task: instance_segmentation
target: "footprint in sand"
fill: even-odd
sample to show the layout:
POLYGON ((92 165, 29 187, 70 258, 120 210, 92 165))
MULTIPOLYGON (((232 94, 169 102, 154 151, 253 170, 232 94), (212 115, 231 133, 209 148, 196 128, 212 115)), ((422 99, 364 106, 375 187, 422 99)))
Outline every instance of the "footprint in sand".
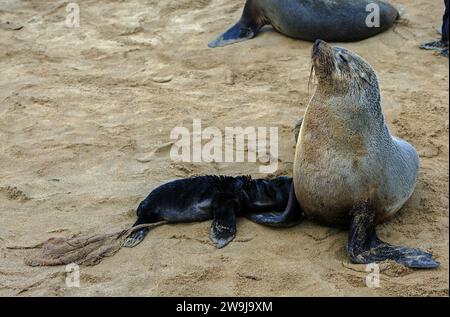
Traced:
POLYGON ((145 163, 150 162, 158 158, 164 157, 168 157, 168 154, 170 150, 170 148, 174 143, 174 141, 170 141, 163 144, 155 148, 150 152, 149 153, 137 156, 136 159, 138 162, 145 163))

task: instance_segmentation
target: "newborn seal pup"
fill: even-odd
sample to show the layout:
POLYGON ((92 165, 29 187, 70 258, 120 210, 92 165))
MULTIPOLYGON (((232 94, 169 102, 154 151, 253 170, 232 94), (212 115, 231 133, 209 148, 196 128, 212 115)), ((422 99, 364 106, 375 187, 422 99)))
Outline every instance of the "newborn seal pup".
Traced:
POLYGON ((264 25, 270 24, 279 32, 290 37, 313 42, 320 38, 328 41, 349 42, 362 40, 382 32, 390 28, 399 17, 399 13, 394 7, 384 0, 342 0, 338 1, 324 0, 247 0, 240 20, 232 27, 213 41, 208 44, 209 47, 223 46, 242 41, 255 37, 264 25), (376 20, 375 15, 379 16, 379 20, 376 20))
MULTIPOLYGON (((210 235, 212 241, 217 248, 222 248, 235 238, 236 230, 236 216, 254 213, 268 213, 266 217, 271 217, 271 212, 282 212, 286 207, 293 178, 283 176, 272 179, 253 179, 247 176, 230 177, 226 176, 200 176, 192 178, 180 179, 162 185, 153 190, 139 206, 137 210, 138 218, 134 226, 142 224, 159 222, 164 219, 170 223, 191 222, 213 219, 210 235)), ((130 234, 122 246, 129 247, 134 247, 142 241, 148 232, 149 228, 142 228, 130 234)))
POLYGON ((391 245, 378 239, 375 229, 376 225, 391 218, 404 204, 413 193, 419 169, 419 157, 413 146, 405 141, 392 136, 386 126, 381 108, 381 97, 377 76, 371 65, 355 53, 341 47, 333 47, 318 39, 312 47, 312 63, 318 82, 317 89, 308 106, 300 126, 295 155, 293 177, 294 194, 299 205, 291 204, 280 216, 274 217, 269 221, 262 215, 252 216, 254 221, 270 225, 282 226, 286 219, 306 217, 318 220, 329 225, 349 226, 348 252, 353 263, 367 263, 393 260, 408 267, 421 268, 435 268, 440 264, 433 259, 431 254, 418 249, 391 245))

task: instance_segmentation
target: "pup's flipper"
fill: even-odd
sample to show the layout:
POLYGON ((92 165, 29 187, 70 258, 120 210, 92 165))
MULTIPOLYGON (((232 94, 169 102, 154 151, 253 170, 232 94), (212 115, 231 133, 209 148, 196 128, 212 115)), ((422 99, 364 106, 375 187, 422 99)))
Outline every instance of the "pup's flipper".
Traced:
POLYGON ((148 234, 149 230, 148 228, 141 228, 131 233, 124 241, 122 246, 125 247, 131 248, 134 247, 144 240, 145 236, 148 234))
POLYGON ((354 207, 351 212, 352 220, 349 233, 348 244, 348 251, 352 262, 357 263, 366 264, 376 262, 381 262, 385 260, 392 260, 411 268, 435 268, 439 266, 439 262, 432 259, 432 254, 416 248, 410 248, 391 245, 380 240, 377 236, 375 230, 375 210, 366 202, 354 207))
POLYGON ((221 248, 225 246, 233 240, 236 234, 236 209, 232 200, 228 200, 224 201, 219 199, 213 202, 213 208, 214 218, 211 226, 210 237, 212 241, 217 248, 221 248))
POLYGON ((156 222, 148 223, 147 224, 143 218, 139 218, 136 222, 124 235, 129 235, 125 239, 122 244, 123 247, 130 247, 128 248, 134 247, 144 240, 145 236, 149 233, 150 229, 161 225, 169 223, 168 221, 164 220, 156 222))

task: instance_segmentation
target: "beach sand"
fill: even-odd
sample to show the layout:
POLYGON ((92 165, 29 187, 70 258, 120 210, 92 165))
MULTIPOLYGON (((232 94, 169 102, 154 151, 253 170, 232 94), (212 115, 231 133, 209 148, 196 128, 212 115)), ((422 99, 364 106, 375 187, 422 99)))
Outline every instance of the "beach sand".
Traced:
POLYGON ((388 126, 392 133, 412 143, 420 153, 421 167, 416 189, 411 198, 393 220, 378 227, 379 236, 390 243, 430 250, 442 265, 436 270, 413 270, 389 263, 382 264, 380 288, 367 288, 365 265, 351 265, 346 252, 347 232, 308 221, 289 229, 272 229, 238 218, 236 239, 224 249, 216 249, 209 240, 210 222, 170 225, 154 228, 140 245, 132 249, 123 249, 96 266, 80 268, 80 288, 67 288, 65 267, 28 267, 22 262, 30 250, 10 250, 6 246, 31 245, 54 236, 69 237, 79 234, 107 233, 129 227, 135 220, 135 207, 153 188, 172 179, 206 174, 249 175, 263 177, 255 163, 178 163, 170 159, 170 131, 178 126, 192 130, 193 119, 201 119, 202 127, 277 127, 279 136, 279 166, 275 175, 292 175, 295 144, 292 130, 296 119, 303 114, 312 92, 308 90, 311 43, 288 38, 268 28, 254 39, 218 49, 209 49, 206 44, 238 20, 244 0, 80 1, 80 28, 69 28, 65 25, 67 1, 26 1, 12 0, 0 5, 0 115, 0 296, 138 296, 449 296, 449 182, 448 59, 418 48, 420 43, 437 38, 443 11, 442 0, 392 0, 393 5, 405 7, 405 14, 393 29, 367 40, 341 45, 362 55, 378 72, 383 97, 382 106, 388 126))

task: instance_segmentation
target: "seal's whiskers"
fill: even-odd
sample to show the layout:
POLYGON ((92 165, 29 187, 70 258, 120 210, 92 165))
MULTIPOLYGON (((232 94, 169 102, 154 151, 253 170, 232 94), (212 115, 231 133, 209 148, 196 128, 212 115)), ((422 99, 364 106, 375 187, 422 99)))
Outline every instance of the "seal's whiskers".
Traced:
POLYGON ((310 93, 310 87, 311 83, 315 86, 317 85, 315 71, 314 64, 311 64, 310 74, 309 77, 307 91, 308 89, 308 96, 311 96, 311 97, 315 94, 313 92, 312 96, 310 93))

